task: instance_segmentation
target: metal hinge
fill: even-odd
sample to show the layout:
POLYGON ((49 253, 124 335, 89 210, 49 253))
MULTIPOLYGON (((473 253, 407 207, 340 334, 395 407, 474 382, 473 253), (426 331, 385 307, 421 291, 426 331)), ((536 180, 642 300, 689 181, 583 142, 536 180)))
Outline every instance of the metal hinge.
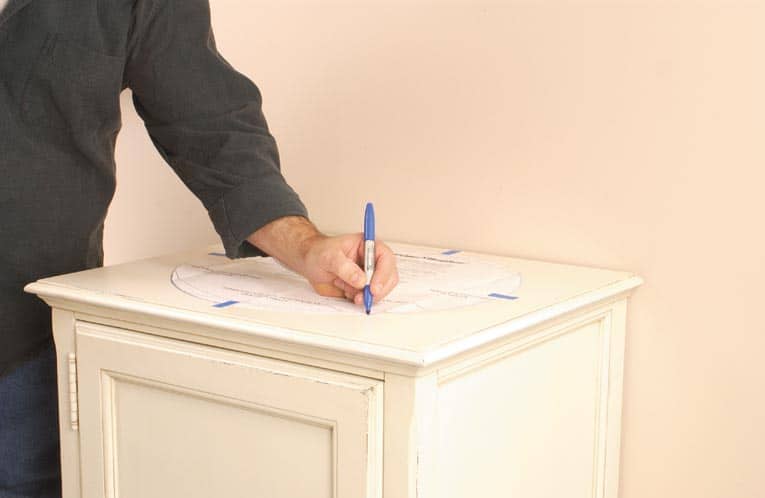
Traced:
POLYGON ((78 398, 77 375, 77 366, 75 353, 69 353, 68 356, 69 392, 70 414, 70 418, 71 430, 78 431, 79 424, 78 419, 78 398))

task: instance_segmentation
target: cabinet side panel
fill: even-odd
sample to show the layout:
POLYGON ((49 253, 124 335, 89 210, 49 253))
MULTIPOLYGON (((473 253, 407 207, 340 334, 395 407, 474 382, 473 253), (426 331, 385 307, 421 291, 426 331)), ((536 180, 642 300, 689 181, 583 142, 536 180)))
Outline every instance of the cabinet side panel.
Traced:
POLYGON ((503 354, 492 356, 491 361, 476 362, 475 367, 463 370, 460 375, 445 378, 439 388, 438 404, 439 444, 437 471, 441 498, 462 498, 468 496, 495 498, 514 496, 529 498, 545 497, 590 498, 596 495, 601 475, 603 439, 601 430, 604 414, 603 379, 608 375, 602 358, 608 351, 607 318, 602 317, 574 326, 555 334, 539 334, 546 339, 519 349, 510 348, 503 354))

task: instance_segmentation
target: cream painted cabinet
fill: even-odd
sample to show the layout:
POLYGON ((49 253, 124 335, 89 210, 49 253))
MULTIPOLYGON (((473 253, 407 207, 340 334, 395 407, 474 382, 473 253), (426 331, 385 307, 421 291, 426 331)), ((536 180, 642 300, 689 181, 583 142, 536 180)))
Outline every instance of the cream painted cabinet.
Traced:
MULTIPOLYGON (((627 297, 641 280, 627 273, 492 256, 480 256, 522 273, 523 283, 512 300, 490 300, 467 307, 422 313, 330 314, 275 311, 243 306, 220 307, 183 293, 169 283, 169 277, 179 264, 207 265, 221 260, 216 250, 207 249, 41 280, 27 287, 51 304, 58 357, 64 498, 242 497, 285 498, 489 498, 520 497, 617 498, 622 371, 627 297)), ((414 247, 393 244, 397 253, 414 247)))

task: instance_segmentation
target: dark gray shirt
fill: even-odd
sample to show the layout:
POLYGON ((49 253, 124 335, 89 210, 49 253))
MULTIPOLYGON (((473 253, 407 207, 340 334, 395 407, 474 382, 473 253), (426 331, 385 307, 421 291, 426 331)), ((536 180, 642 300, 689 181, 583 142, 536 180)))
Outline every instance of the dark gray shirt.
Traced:
POLYGON ((244 240, 247 236, 270 221, 286 215, 306 215, 305 207, 281 175, 276 144, 269 132, 261 108, 261 95, 254 84, 231 67, 216 50, 207 0, 11 0, 0 14, 0 371, 37 350, 50 339, 50 311, 39 298, 23 293, 23 285, 39 278, 101 266, 103 258, 102 239, 104 219, 115 188, 114 145, 120 126, 119 92, 128 87, 133 91, 134 104, 159 152, 205 206, 230 258, 263 254, 244 240))

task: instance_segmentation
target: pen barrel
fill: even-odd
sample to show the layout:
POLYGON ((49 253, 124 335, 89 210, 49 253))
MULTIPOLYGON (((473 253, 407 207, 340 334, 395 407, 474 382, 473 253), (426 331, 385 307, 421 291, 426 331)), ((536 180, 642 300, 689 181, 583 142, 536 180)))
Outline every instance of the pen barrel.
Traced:
POLYGON ((365 240, 364 247, 364 268, 366 276, 366 285, 370 284, 374 270, 375 260, 375 240, 365 240))

